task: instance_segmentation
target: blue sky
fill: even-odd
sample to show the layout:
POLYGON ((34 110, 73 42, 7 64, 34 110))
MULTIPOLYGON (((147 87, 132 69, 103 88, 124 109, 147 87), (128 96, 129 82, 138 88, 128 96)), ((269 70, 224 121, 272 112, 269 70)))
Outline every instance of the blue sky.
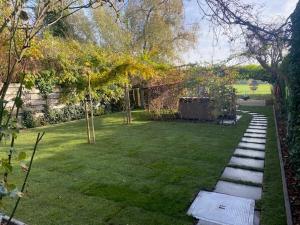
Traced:
MULTIPOLYGON (((185 10, 185 23, 188 24, 198 23, 199 25, 198 41, 194 47, 188 51, 182 54, 182 56, 184 63, 193 63, 197 62, 204 63, 202 62, 215 63, 227 59, 235 50, 237 46, 231 46, 228 41, 226 37, 221 35, 218 44, 214 44, 214 37, 209 26, 208 22, 201 20, 201 13, 197 4, 197 0, 184 0, 185 10)), ((286 17, 290 15, 294 10, 298 0, 240 0, 249 3, 254 3, 259 4, 263 6, 262 11, 263 19, 267 20, 274 19, 282 17, 286 17)))

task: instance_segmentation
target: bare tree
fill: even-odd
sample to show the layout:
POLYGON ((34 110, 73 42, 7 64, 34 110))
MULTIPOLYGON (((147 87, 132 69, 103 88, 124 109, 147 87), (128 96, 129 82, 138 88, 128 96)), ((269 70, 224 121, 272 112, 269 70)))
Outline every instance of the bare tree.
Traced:
POLYGON ((230 35, 231 40, 233 38, 230 31, 234 25, 240 29, 239 37, 242 36, 246 47, 244 52, 239 56, 244 56, 256 59, 266 71, 270 73, 274 79, 285 79, 284 75, 280 73, 279 66, 283 59, 284 53, 288 48, 291 35, 291 26, 290 17, 286 18, 279 22, 274 21, 268 22, 263 21, 259 12, 259 6, 252 4, 246 4, 239 0, 197 0, 199 6, 205 18, 209 20, 212 24, 224 29, 225 33, 230 35))

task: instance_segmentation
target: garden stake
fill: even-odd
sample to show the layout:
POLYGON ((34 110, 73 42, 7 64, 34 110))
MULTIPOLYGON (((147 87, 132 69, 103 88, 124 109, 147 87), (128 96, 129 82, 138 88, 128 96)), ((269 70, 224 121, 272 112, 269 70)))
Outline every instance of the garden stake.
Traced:
POLYGON ((90 75, 88 72, 88 87, 89 93, 90 107, 90 111, 91 115, 90 120, 91 118, 91 129, 92 129, 91 131, 93 140, 92 143, 95 144, 95 136, 94 121, 93 109, 93 105, 91 93, 91 84, 90 75))
POLYGON ((86 123, 87 133, 88 142, 90 145, 90 130, 89 119, 88 110, 87 103, 87 99, 84 100, 85 114, 86 123))

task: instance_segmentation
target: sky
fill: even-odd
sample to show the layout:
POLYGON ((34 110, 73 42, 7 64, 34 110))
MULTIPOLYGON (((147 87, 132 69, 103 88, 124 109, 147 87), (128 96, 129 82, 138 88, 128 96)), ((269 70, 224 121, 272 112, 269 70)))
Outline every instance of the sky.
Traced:
MULTIPOLYGON (((183 63, 217 63, 226 60, 231 54, 236 53, 237 45, 233 45, 229 44, 228 38, 221 35, 219 39, 217 44, 208 22, 202 19, 201 12, 197 4, 197 0, 184 0, 185 14, 185 24, 188 25, 197 23, 199 26, 199 30, 197 34, 197 38, 198 40, 194 47, 187 51, 182 54, 183 63)), ((298 1, 299 0, 240 0, 248 3, 252 3, 259 4, 263 7, 261 12, 264 20, 270 20, 274 19, 285 18, 289 16, 294 10, 298 1)))

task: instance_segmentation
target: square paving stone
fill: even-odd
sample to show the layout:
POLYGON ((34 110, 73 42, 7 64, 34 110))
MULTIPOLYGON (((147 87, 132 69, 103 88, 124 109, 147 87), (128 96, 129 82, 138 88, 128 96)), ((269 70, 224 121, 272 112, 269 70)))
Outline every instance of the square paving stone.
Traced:
POLYGON ((259 158, 264 159, 265 157, 265 152, 262 151, 250 150, 243 149, 237 148, 234 153, 236 155, 238 155, 248 157, 259 158))
POLYGON ((251 186, 247 185, 239 184, 234 183, 225 181, 218 181, 217 186, 216 184, 215 192, 226 194, 234 196, 252 199, 256 200, 260 200, 262 195, 262 188, 260 187, 251 186))
POLYGON ((240 142, 238 146, 238 147, 242 148, 253 149, 264 151, 265 149, 265 144, 252 143, 244 142, 240 142))
POLYGON ((255 125, 251 125, 247 128, 252 129, 257 129, 266 130, 266 127, 264 126, 255 125))
POLYGON ((187 213, 188 214, 199 220, 198 224, 205 225, 240 225, 253 225, 254 217, 254 213, 255 201, 252 199, 243 198, 224 194, 213 192, 200 191, 198 195, 192 204, 187 213))
POLYGON ((257 113, 248 113, 251 115, 260 115, 257 113))
POLYGON ((253 168, 258 169, 263 169, 264 167, 264 160, 254 159, 245 158, 237 157, 233 156, 230 161, 229 164, 230 165, 237 166, 241 166, 253 168))
POLYGON ((226 167, 221 177, 237 181, 251 182, 253 183, 262 184, 263 180, 263 173, 249 170, 241 169, 236 168, 226 167))
POLYGON ((242 139, 243 142, 256 143, 261 144, 265 144, 266 143, 266 139, 258 138, 244 137, 242 139))
POLYGON ((251 133, 257 133, 262 134, 266 134, 266 130, 252 129, 247 129, 246 132, 251 133))
POLYGON ((245 138, 246 137, 259 138, 264 138, 265 139, 266 138, 266 134, 262 134, 252 133, 246 133, 248 132, 244 133, 245 138))

